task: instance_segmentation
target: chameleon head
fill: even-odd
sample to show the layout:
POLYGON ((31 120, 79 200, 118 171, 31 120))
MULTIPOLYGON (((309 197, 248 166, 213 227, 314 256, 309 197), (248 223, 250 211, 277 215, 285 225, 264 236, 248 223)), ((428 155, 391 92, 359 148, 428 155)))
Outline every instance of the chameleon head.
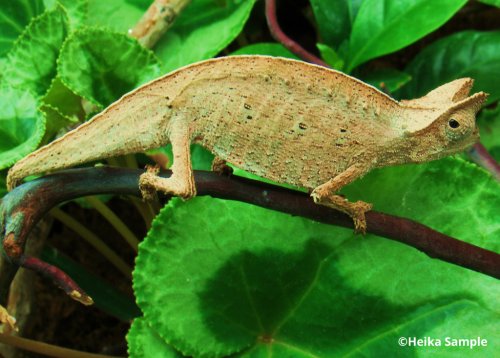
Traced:
POLYGON ((413 140, 411 141, 413 146, 410 155, 412 161, 419 162, 428 161, 459 153, 463 151, 479 141, 479 133, 476 123, 476 115, 487 98, 487 94, 483 92, 479 92, 471 96, 467 96, 472 86, 472 79, 464 79, 454 81, 449 84, 440 87, 421 99, 413 100, 416 102, 420 100, 426 104, 432 103, 434 108, 429 108, 433 118, 430 124, 423 128, 412 133, 413 140), (455 91, 448 92, 447 95, 440 98, 432 97, 433 94, 443 94, 442 90, 453 83, 455 91))

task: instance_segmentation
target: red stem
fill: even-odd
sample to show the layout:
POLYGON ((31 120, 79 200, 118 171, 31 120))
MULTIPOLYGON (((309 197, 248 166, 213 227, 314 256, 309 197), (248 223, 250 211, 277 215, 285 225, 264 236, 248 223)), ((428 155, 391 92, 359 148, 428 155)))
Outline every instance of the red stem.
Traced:
POLYGON ((284 33, 279 25, 276 14, 276 4, 275 0, 266 0, 265 9, 266 17, 268 25, 270 32, 274 39, 284 45, 288 49, 295 54, 305 61, 319 65, 325 67, 330 67, 329 65, 316 56, 312 54, 305 49, 292 39, 290 38, 284 33))
POLYGON ((92 298, 85 293, 67 274, 60 269, 37 258, 24 255, 22 255, 19 259, 20 266, 37 272, 50 279, 66 293, 72 298, 86 305, 94 304, 92 298))
POLYGON ((500 181, 500 164, 496 162, 496 161, 487 150, 481 143, 476 143, 468 152, 471 159, 476 163, 481 166, 488 171, 495 177, 497 181, 500 181))

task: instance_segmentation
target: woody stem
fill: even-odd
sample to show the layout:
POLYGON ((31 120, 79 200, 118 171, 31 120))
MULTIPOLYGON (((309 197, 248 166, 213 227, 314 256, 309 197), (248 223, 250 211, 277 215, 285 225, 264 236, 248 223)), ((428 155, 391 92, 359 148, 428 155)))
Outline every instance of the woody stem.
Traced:
POLYGON ((266 0, 265 7, 266 18, 270 32, 274 39, 284 45, 288 49, 295 54, 305 61, 326 67, 330 67, 325 62, 305 49, 292 39, 285 34, 279 25, 276 13, 276 0, 266 0))
MULTIPOLYGON (((8 193, 2 200, 0 217, 4 218, 4 227, 10 228, 4 234, 3 243, 7 254, 17 262, 15 255, 21 256, 27 235, 40 219, 53 207, 62 202, 83 196, 99 194, 116 194, 140 196, 138 181, 143 171, 135 169, 96 167, 62 171, 27 183, 8 193), (12 224, 13 220, 22 216, 22 220, 12 224)), ((314 204, 313 200, 305 193, 235 176, 229 177, 221 176, 211 172, 195 171, 195 179, 198 195, 207 195, 223 199, 236 200, 329 224, 353 228, 352 219, 345 214, 330 208, 314 204)), ((500 255, 442 234, 426 226, 408 219, 369 210, 366 214, 368 232, 409 245, 425 253, 429 256, 498 278, 500 278, 500 255)), ((11 283, 4 279, 0 288, 0 297, 5 297, 5 293, 11 283)), ((65 275, 58 274, 54 279, 59 286, 65 286, 65 275)), ((168 178, 172 172, 166 171, 160 175, 168 178)), ((43 267, 42 262, 37 262, 37 267, 43 267)), ((46 274, 50 276, 52 271, 48 270, 46 274)))

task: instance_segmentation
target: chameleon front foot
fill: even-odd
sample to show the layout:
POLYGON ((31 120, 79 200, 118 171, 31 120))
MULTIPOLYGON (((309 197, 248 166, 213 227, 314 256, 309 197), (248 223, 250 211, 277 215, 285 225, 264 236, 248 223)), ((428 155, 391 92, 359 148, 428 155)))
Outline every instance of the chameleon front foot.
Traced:
POLYGON ((322 193, 321 190, 315 190, 310 194, 316 204, 323 205, 343 212, 349 215, 353 220, 355 233, 365 234, 367 226, 366 221, 365 213, 373 208, 371 204, 361 201, 359 201, 352 203, 348 201, 342 196, 329 193, 322 193))
POLYGON ((142 198, 147 202, 152 202, 156 197, 156 190, 153 184, 158 176, 160 169, 160 165, 146 165, 146 172, 141 175, 139 179, 139 186, 141 193, 142 198))

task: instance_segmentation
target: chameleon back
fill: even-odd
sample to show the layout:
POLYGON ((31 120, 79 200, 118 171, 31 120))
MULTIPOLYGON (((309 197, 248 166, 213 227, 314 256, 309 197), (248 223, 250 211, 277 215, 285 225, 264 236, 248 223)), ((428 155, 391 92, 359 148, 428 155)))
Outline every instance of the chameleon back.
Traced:
POLYGON ((309 188, 313 188, 337 175, 353 163, 366 160, 395 135, 390 124, 398 110, 398 103, 374 88, 341 73, 315 66, 284 59, 252 56, 213 61, 210 66, 199 72, 187 86, 183 88, 171 102, 174 111, 180 111, 184 117, 192 123, 193 141, 200 144, 215 154, 240 168, 275 181, 309 188))

